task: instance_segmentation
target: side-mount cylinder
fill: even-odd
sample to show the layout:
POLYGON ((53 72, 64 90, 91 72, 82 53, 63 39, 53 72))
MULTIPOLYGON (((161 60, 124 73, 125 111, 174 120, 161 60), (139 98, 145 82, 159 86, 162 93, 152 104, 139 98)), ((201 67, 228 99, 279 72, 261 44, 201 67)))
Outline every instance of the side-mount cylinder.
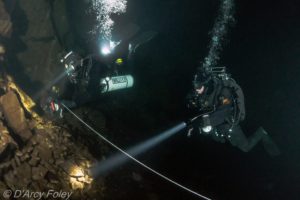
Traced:
POLYGON ((100 83, 101 93, 105 93, 114 91, 124 89, 133 87, 134 83, 134 78, 130 75, 125 75, 123 76, 107 77, 100 80, 100 83))

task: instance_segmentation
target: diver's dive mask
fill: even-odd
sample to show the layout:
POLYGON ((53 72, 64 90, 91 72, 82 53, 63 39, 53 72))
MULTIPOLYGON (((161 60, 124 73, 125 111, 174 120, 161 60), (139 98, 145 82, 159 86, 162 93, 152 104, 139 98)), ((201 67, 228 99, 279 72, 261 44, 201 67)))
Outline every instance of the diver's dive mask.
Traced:
POLYGON ((196 75, 195 75, 193 83, 195 91, 196 90, 198 90, 202 88, 203 87, 207 88, 207 87, 209 83, 212 78, 211 73, 209 73, 206 69, 202 68, 203 69, 200 69, 196 75))
POLYGON ((197 76, 196 78, 195 76, 195 79, 193 83, 194 85, 194 89, 197 93, 198 94, 200 95, 204 94, 207 89, 208 87, 209 89, 209 85, 211 81, 211 76, 200 76, 202 77, 197 76))

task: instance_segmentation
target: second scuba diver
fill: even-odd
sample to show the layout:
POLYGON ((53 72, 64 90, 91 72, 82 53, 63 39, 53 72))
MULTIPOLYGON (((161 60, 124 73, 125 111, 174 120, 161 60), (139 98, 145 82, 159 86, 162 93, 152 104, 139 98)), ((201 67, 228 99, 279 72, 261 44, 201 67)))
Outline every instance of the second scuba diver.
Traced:
POLYGON ((202 68, 195 77, 194 82, 194 90, 187 96, 188 106, 194 113, 200 115, 190 123, 189 134, 193 132, 197 132, 201 134, 210 136, 216 141, 224 143, 227 140, 234 146, 245 152, 250 152, 257 143, 262 142, 266 151, 267 151, 271 156, 281 154, 277 146, 273 141, 268 133, 260 126, 250 137, 246 137, 239 124, 239 123, 245 119, 246 113, 245 111, 244 96, 242 89, 230 75, 226 71, 226 67, 222 68, 214 68, 210 71, 206 70, 202 68))
POLYGON ((70 108, 74 108, 96 99, 103 94, 132 87, 134 83, 133 75, 127 74, 132 68, 134 56, 139 47, 152 39, 157 33, 153 31, 148 31, 137 35, 127 40, 112 44, 112 42, 107 42, 101 48, 102 55, 89 55, 85 57, 80 56, 77 52, 70 51, 60 60, 65 69, 65 73, 68 79, 67 85, 65 91, 58 95, 57 87, 52 87, 48 94, 41 101, 41 106, 45 112, 51 116, 63 118, 61 102, 62 103, 70 108))

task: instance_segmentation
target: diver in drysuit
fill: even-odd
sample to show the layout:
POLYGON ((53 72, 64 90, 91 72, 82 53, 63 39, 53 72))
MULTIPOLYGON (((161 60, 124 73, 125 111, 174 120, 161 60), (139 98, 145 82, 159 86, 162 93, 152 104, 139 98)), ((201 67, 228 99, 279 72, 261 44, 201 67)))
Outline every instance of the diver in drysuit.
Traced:
POLYGON ((42 100, 41 106, 46 113, 54 113, 50 115, 62 117, 62 107, 59 102, 70 108, 74 108, 99 98, 102 94, 133 87, 134 79, 132 75, 128 74, 128 71, 131 71, 134 64, 134 56, 138 48, 149 41, 156 36, 157 33, 153 31, 149 31, 138 35, 130 40, 126 40, 117 43, 109 42, 101 46, 101 51, 102 55, 90 55, 83 57, 77 53, 72 51, 68 53, 60 60, 65 69, 65 73, 68 79, 66 90, 63 94, 57 95, 51 91, 49 93, 50 95, 42 100), (67 93, 71 93, 71 95, 64 95, 67 93))
POLYGON ((226 68, 216 68, 209 72, 204 70, 195 77, 194 84, 194 89, 187 97, 189 110, 190 108, 195 114, 200 113, 202 114, 190 124, 189 133, 190 134, 194 131, 200 132, 202 134, 211 136, 216 141, 224 143, 227 140, 234 146, 245 152, 250 152, 257 143, 262 142, 267 152, 271 155, 277 155, 280 153, 278 148, 269 135, 261 126, 254 134, 247 138, 241 128, 239 123, 245 119, 246 113, 245 111, 244 96, 242 89, 226 72, 226 68))
POLYGON ((53 118, 63 118, 63 104, 69 108, 73 108, 78 107, 99 98, 104 93, 129 88, 133 86, 133 77, 130 75, 119 75, 123 62, 121 58, 117 59, 114 64, 108 65, 98 60, 92 56, 88 56, 84 58, 72 51, 64 56, 61 61, 65 69, 65 73, 66 79, 62 87, 54 86, 42 97, 40 102, 42 108, 47 114, 53 118))

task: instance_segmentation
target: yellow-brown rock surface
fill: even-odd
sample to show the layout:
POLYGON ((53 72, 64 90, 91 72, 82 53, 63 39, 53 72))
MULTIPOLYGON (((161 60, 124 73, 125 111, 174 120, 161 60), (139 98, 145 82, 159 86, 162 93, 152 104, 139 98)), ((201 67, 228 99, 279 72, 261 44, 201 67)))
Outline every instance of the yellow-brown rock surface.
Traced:
POLYGON ((4 181, 0 181, 0 191, 7 189, 14 191, 21 190, 42 191, 40 192, 52 190, 70 192, 74 193, 71 199, 91 199, 101 197, 104 187, 94 182, 89 172, 92 165, 95 161, 85 146, 73 141, 71 135, 67 129, 58 126, 49 121, 45 120, 33 111, 34 103, 31 98, 24 93, 14 82, 12 78, 6 77, 7 83, 0 87, 5 87, 6 93, 0 97, 0 110, 3 114, 3 117, 0 116, 0 178, 4 181), (9 160, 1 160, 1 151, 4 151, 8 145, 15 145, 15 151, 9 152, 11 156, 9 160), (25 139, 22 146, 17 145, 12 136, 14 133, 25 139), (31 136, 24 135, 27 131, 31 136))
POLYGON ((17 97, 17 94, 12 90, 11 90, 0 98, 0 107, 2 111, 6 121, 8 125, 14 132, 16 134, 23 140, 21 141, 25 141, 29 140, 32 135, 31 131, 29 129, 28 125, 23 108, 22 108, 20 103, 17 97))

